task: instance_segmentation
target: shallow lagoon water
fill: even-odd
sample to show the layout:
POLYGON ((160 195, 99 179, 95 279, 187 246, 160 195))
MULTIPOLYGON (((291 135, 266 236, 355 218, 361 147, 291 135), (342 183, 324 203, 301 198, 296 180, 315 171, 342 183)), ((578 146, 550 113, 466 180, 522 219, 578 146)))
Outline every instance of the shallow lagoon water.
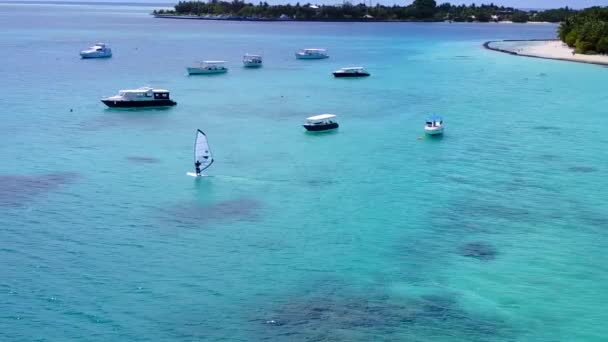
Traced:
POLYGON ((256 340, 561 341, 601 341, 605 336, 608 269, 604 260, 608 219, 608 201, 605 195, 608 140, 600 129, 608 123, 603 110, 608 104, 602 90, 608 70, 602 67, 514 57, 482 49, 484 40, 553 37, 555 25, 513 25, 377 23, 265 23, 162 20, 149 17, 147 7, 9 5, 0 4, 0 41, 6 53, 0 55, 0 72, 3 94, 0 131, 0 261, 0 340, 256 340), (98 98, 145 84, 170 89, 178 105, 168 110, 120 111, 106 109, 98 98), (207 132, 216 160, 205 179, 194 180, 184 174, 192 168, 192 144, 197 127, 207 132), (335 134, 310 135, 300 126, 306 116, 324 112, 337 113, 341 127, 335 134), (186 77, 185 67, 200 59, 226 59, 231 72, 217 77, 186 77), (444 115, 447 133, 440 139, 421 138, 425 116, 432 111, 444 115), (78 51, 96 41, 110 42, 115 56, 107 60, 79 60, 78 51), (366 80, 335 80, 330 71, 349 65, 364 65, 373 75, 366 80), (300 47, 327 47, 331 57, 322 61, 296 61, 292 53, 300 47), (265 66, 257 71, 240 68, 240 57, 246 52, 264 54, 265 66))

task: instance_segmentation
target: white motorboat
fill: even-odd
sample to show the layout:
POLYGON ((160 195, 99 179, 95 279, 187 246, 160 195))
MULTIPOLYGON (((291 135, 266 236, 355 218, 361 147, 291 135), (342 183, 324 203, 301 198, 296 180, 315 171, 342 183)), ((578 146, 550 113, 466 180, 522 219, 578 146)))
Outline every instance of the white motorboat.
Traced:
POLYGON ((203 61, 198 65, 200 66, 190 67, 187 68, 189 75, 208 74, 216 74, 225 73, 229 70, 225 65, 225 61, 203 61))
POLYGON ((168 90, 160 89, 155 89, 148 87, 143 87, 133 90, 120 90, 118 95, 102 98, 101 101, 109 107, 114 108, 154 107, 162 107, 173 106, 177 104, 176 102, 170 99, 170 95, 168 90))
POLYGON ((339 125, 336 120, 336 115, 332 114, 319 114, 321 115, 312 116, 307 118, 305 124, 302 126, 308 131, 315 131, 313 132, 322 131, 337 129, 339 125))
POLYGON ((262 56, 258 55, 249 54, 245 54, 243 58, 243 63, 244 67, 251 68, 257 68, 262 66, 263 64, 262 56))
POLYGON ((81 51, 80 54, 81 58, 107 58, 112 56, 112 51, 110 47, 106 44, 104 43, 98 43, 93 46, 81 51))
POLYGON ((334 72, 333 71, 333 75, 337 78, 348 77, 365 77, 370 76, 370 73, 366 71, 363 67, 349 67, 345 68, 342 68, 334 72))
POLYGON ((443 120, 441 116, 437 115, 431 115, 428 119, 427 117, 426 123, 424 129, 426 134, 431 135, 438 135, 443 134, 444 128, 443 120))
POLYGON ((324 59, 329 57, 325 49, 312 48, 309 48, 305 49, 301 49, 295 53, 297 59, 324 59))

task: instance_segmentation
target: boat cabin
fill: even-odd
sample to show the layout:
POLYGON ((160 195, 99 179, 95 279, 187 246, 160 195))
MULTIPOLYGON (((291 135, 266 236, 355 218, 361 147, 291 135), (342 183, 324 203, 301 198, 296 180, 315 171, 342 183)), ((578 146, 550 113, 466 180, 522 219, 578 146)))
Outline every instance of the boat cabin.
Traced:
POLYGON ((440 116, 436 115, 431 115, 428 119, 427 117, 426 123, 424 129, 425 133, 429 135, 439 135, 443 134, 444 127, 443 124, 443 120, 440 116))
POLYGON ((321 59, 329 57, 327 53, 326 49, 314 48, 308 48, 304 49, 300 49, 296 54, 296 57, 302 59, 321 59))
POLYGON ((326 49, 314 48, 308 48, 304 49, 301 49, 298 51, 304 54, 326 54, 326 49))
POLYGON ((225 66, 226 61, 203 61, 201 62, 200 63, 200 67, 204 69, 211 70, 223 70, 227 69, 225 66))
POLYGON ((246 54, 243 58, 244 63, 245 62, 254 63, 262 63, 262 56, 258 55, 246 54))
POLYGON ((429 127, 440 127, 444 124, 443 123, 442 117, 441 117, 437 115, 433 115, 426 119, 426 126, 429 127))
POLYGON ((122 97, 125 100, 148 100, 152 99, 159 100, 164 100, 169 99, 170 95, 168 90, 160 89, 155 89, 148 87, 137 88, 139 89, 129 90, 120 90, 118 96, 122 97))

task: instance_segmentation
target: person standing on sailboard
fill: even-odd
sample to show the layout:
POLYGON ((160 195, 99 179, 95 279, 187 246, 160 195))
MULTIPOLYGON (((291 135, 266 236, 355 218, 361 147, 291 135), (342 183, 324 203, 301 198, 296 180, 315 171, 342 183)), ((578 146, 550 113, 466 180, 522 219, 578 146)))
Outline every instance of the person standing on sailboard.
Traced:
POLYGON ((195 173, 192 173, 189 175, 198 177, 202 176, 202 172, 208 168, 214 162, 212 155, 205 133, 199 129, 196 136, 194 149, 195 173))
POLYGON ((201 172, 200 165, 201 167, 201 162, 197 160, 195 164, 196 171, 196 175, 199 176, 201 176, 201 172))

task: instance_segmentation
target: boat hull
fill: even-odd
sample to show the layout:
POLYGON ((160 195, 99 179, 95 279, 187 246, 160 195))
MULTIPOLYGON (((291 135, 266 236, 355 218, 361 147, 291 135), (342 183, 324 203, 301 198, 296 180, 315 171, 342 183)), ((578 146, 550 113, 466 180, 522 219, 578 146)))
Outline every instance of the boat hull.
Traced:
POLYGON ((215 74, 221 74, 225 73, 229 70, 227 69, 208 69, 194 68, 189 67, 187 70, 189 75, 196 75, 215 74))
POLYGON ((154 107, 166 107, 173 106, 177 104, 175 101, 167 99, 162 99, 158 100, 153 100, 135 101, 113 100, 101 100, 104 104, 111 108, 131 108, 154 107))
POLYGON ((344 73, 334 72, 333 75, 337 78, 348 78, 367 77, 371 75, 368 73, 344 73))
POLYGON ((315 132, 331 130, 339 128, 339 124, 334 122, 334 123, 323 125, 310 125, 304 124, 303 127, 308 131, 315 132))
POLYGON ((258 68, 262 67, 262 63, 243 62, 243 66, 246 68, 258 68))
POLYGON ((439 135, 443 134, 443 127, 430 129, 425 127, 425 133, 428 135, 439 135))
POLYGON ((82 59, 102 58, 108 58, 112 57, 112 54, 110 53, 105 53, 101 54, 97 53, 81 53, 80 55, 82 59))
POLYGON ((330 56, 324 55, 308 55, 296 54, 296 58, 299 59, 312 60, 321 59, 325 59, 329 57, 330 56))

